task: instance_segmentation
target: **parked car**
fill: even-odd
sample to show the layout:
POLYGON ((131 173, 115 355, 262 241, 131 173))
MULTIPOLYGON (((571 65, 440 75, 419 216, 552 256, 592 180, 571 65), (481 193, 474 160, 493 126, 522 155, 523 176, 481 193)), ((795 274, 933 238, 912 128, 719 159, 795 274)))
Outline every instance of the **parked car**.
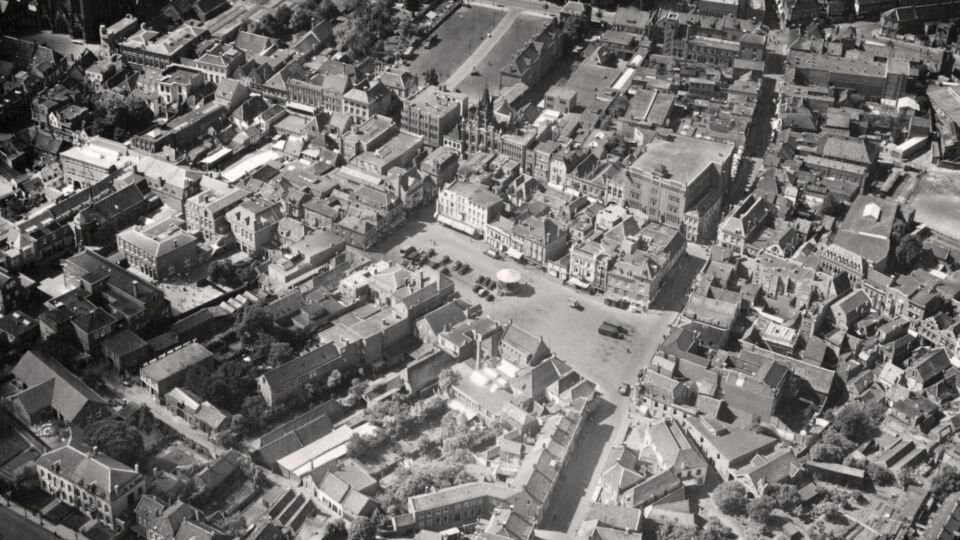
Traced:
POLYGON ((453 271, 458 271, 464 266, 462 262, 458 261, 455 261, 453 265, 453 271))
POLYGON ((436 251, 432 248, 429 248, 427 251, 427 256, 429 257, 433 257, 435 254, 436 256, 436 251))
POLYGON ((623 382, 625 383, 621 383, 619 387, 619 391, 620 395, 626 396, 629 395, 630 391, 630 387, 629 383, 623 382))
POLYGON ((481 285, 477 284, 473 286, 472 289, 474 293, 479 293, 482 289, 481 285))
POLYGON ((472 269, 469 264, 465 264, 460 268, 459 273, 460 275, 464 275, 470 272, 471 272, 472 269))
POLYGON ((441 261, 441 263, 445 265, 449 263, 451 260, 449 256, 445 255, 444 255, 441 261))
POLYGON ((440 271, 442 275, 449 276, 451 272, 449 268, 447 267, 445 267, 440 271))
POLYGON ((433 268, 435 270, 439 269, 442 266, 440 262, 435 262, 431 263, 431 268, 433 268))
POLYGON ((569 306, 574 309, 579 311, 583 311, 584 308, 581 303, 577 300, 572 299, 568 299, 569 306))

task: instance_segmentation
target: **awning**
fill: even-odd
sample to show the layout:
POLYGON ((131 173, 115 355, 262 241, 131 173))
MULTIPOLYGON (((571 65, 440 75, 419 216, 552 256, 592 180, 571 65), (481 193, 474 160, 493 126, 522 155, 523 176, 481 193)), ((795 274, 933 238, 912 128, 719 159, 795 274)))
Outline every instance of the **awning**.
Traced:
POLYGON ((583 281, 576 277, 570 277, 567 281, 567 283, 575 287, 582 289, 589 289, 591 285, 583 281))
POLYGON ((523 253, 517 249, 511 248, 506 249, 506 255, 520 262, 523 258, 523 253))
POLYGON ((467 225, 454 220, 445 216, 439 215, 437 217, 437 221, 456 230, 472 236, 476 235, 476 228, 467 225))

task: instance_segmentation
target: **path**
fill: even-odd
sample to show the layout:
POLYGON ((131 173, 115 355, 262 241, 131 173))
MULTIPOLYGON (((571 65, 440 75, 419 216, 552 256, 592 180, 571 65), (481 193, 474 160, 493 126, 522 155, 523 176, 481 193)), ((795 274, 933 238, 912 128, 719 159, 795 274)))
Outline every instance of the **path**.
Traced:
MULTIPOLYGON (((484 39, 480 45, 453 73, 444 84, 451 89, 455 88, 473 72, 475 66, 479 65, 509 29, 515 20, 524 12, 518 9, 514 10, 513 9, 508 11, 507 15, 503 18, 491 32, 491 37, 484 39)), ((479 7, 483 4, 475 4, 479 7)))

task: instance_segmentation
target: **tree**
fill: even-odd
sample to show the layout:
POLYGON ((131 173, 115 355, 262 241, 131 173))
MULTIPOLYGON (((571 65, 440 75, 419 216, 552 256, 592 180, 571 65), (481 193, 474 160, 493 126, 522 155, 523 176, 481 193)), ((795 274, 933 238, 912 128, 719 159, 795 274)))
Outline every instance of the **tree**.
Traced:
POLYGON ((861 443, 868 439, 876 427, 872 418, 868 415, 863 406, 857 403, 848 403, 841 408, 836 414, 832 425, 847 439, 856 443, 861 443))
POLYGON ((40 479, 37 470, 37 466, 35 461, 30 461, 18 470, 13 483, 15 489, 28 490, 40 489, 40 479))
POLYGON ((416 14, 420 7, 420 0, 403 0, 404 8, 412 14, 416 14))
POLYGON ((814 510, 815 514, 822 516, 828 521, 832 523, 841 523, 845 520, 839 507, 836 503, 829 501, 824 501, 817 505, 814 510))
POLYGON ((348 535, 348 540, 376 540, 376 524, 370 518, 363 516, 358 516, 353 522, 350 527, 348 535))
POLYGON ((438 387, 444 394, 448 393, 451 388, 457 384, 460 380, 459 374, 451 368, 446 368, 439 374, 438 383, 438 387))
POLYGON ((293 356, 293 349, 287 342, 273 342, 270 346, 267 358, 267 363, 272 366, 278 366, 290 360, 293 356))
POLYGON ((338 370, 334 369, 328 377, 327 382, 327 387, 331 390, 338 388, 341 384, 343 380, 342 373, 338 370))
POLYGON ((368 382, 356 378, 351 381, 351 385, 348 391, 348 396, 354 405, 364 400, 364 396, 368 387, 368 382))
POLYGON ((922 242, 914 235, 910 235, 902 238, 896 248, 895 253, 897 261, 900 265, 902 271, 907 272, 915 268, 920 261, 923 254, 924 247, 922 242))
POLYGON ((98 450, 129 466, 137 464, 144 450, 144 442, 142 436, 134 427, 112 418, 107 418, 95 422, 89 425, 86 431, 86 439, 89 444, 98 448, 98 450))
POLYGON ((931 480, 931 494, 935 501, 942 502, 949 494, 960 491, 960 472, 952 466, 947 465, 931 480))
POLYGON ((840 447, 836 445, 820 442, 819 442, 812 447, 811 448, 809 454, 811 460, 829 463, 841 463, 846 455, 847 453, 840 447))
POLYGON ((224 259, 220 259, 210 264, 209 269, 209 279, 214 282, 219 284, 231 286, 238 282, 236 268, 228 261, 224 259))
POLYGON ((746 511, 747 501, 747 495, 745 487, 740 482, 727 481, 717 487, 712 494, 712 498, 722 512, 729 515, 742 515, 746 511))
POLYGON ((462 416, 457 410, 450 410, 442 417, 441 424, 441 434, 444 439, 455 436, 461 430, 460 426, 463 424, 462 420, 462 416))
POLYGON ((767 526, 769 520, 775 508, 774 502, 768 496, 761 496, 750 501, 747 506, 747 513, 749 517, 763 528, 767 526))
POLYGON ((833 192, 829 192, 824 198, 821 207, 822 214, 826 216, 830 216, 838 218, 842 216, 845 209, 845 206, 841 200, 833 192))
POLYGON ((569 17, 564 20, 562 31, 565 43, 568 47, 572 46, 581 41, 585 32, 585 22, 583 18, 579 17, 569 17))
POLYGON ((273 329, 273 324, 262 305, 258 304, 246 305, 242 312, 236 317, 234 325, 234 330, 243 345, 249 346, 253 344, 260 338, 261 334, 268 333, 273 329))
POLYGON ((439 76, 435 68, 430 68, 423 73, 423 77, 426 85, 440 85, 439 76))
POLYGON ((795 486, 788 484, 773 483, 767 486, 765 490, 765 496, 769 498, 773 503, 775 507, 788 513, 793 513, 797 507, 801 505, 801 499, 795 486))
POLYGON ((699 539, 702 540, 733 540, 736 536, 733 531, 724 525, 715 517, 711 517, 704 525, 700 532, 699 539))
POLYGON ((335 536, 339 536, 346 533, 346 526, 343 520, 339 518, 334 518, 336 519, 329 520, 324 524, 321 536, 323 540, 329 540, 335 536))

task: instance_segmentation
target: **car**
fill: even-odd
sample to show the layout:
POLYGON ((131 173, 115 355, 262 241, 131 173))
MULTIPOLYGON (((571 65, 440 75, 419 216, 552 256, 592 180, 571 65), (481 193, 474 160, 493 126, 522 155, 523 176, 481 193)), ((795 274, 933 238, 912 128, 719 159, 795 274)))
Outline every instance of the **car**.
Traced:
POLYGON ((447 267, 445 267, 440 271, 442 275, 449 276, 451 272, 449 268, 447 267))
POLYGON ((488 294, 487 289, 481 287, 477 293, 481 298, 485 297, 488 294))
POLYGON ((430 257, 434 257, 432 256, 436 255, 436 251, 433 248, 429 248, 427 252, 427 256, 430 257))
POLYGON ((440 262, 435 262, 431 263, 431 268, 433 268, 435 270, 439 269, 442 266, 440 262))
POLYGON ((621 383, 618 390, 620 394, 621 395, 625 396, 629 395, 630 391, 630 387, 629 383, 623 382, 625 383, 621 383))
POLYGON ((444 265, 448 264, 451 260, 449 256, 445 255, 444 255, 441 261, 444 265))
POLYGON ((482 287, 478 284, 476 285, 474 285, 472 289, 474 293, 479 293, 482 289, 482 287))
POLYGON ((458 261, 455 261, 453 265, 453 271, 458 271, 464 266, 462 262, 458 261))
POLYGON ((465 264, 460 268, 459 273, 460 275, 464 275, 470 272, 471 272, 472 269, 469 264, 465 264))
POLYGON ((488 256, 495 259, 499 260, 503 258, 499 251, 497 251, 492 249, 488 249, 483 252, 483 253, 488 256))
POLYGON ((569 306, 573 309, 574 309, 578 311, 583 311, 584 308, 582 304, 577 300, 572 299, 568 299, 569 306))
POLYGON ((493 293, 489 293, 485 298, 488 302, 492 302, 494 300, 495 296, 493 293))
POLYGON ((482 284, 484 280, 484 276, 481 275, 476 278, 475 283, 480 284, 482 284))

